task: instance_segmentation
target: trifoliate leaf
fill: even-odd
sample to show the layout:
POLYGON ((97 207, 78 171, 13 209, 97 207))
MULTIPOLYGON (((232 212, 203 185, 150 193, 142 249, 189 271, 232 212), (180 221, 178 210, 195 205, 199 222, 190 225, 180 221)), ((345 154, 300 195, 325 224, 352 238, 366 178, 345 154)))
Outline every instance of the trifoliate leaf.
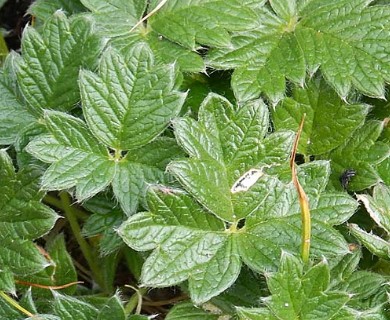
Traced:
POLYGON ((362 190, 374 185, 381 180, 375 166, 390 157, 390 145, 378 140, 384 126, 385 122, 383 121, 370 120, 363 125, 359 130, 355 131, 353 135, 341 145, 331 152, 328 157, 331 161, 332 169, 332 173, 331 177, 332 183, 337 189, 341 189, 341 185, 340 180, 347 170, 353 170, 354 176, 348 179, 347 190, 362 190))
POLYGON ((309 82, 308 86, 304 88, 294 87, 293 98, 286 98, 278 105, 273 113, 273 119, 276 129, 287 129, 296 132, 300 122, 304 113, 306 113, 305 123, 298 147, 298 152, 307 155, 316 155, 328 152, 342 144, 358 127, 362 125, 369 109, 368 105, 358 104, 347 104, 339 98, 336 92, 332 89, 322 80, 317 79, 309 82))
POLYGON ((258 202, 256 192, 250 188, 263 174, 263 169, 268 166, 277 166, 285 162, 289 155, 293 134, 289 132, 283 132, 266 136, 269 124, 268 111, 265 105, 259 101, 244 105, 239 108, 234 107, 225 98, 211 93, 204 101, 199 110, 199 122, 189 118, 181 118, 174 121, 175 134, 179 144, 189 153, 190 159, 175 161, 169 165, 168 169, 202 205, 219 217, 228 221, 234 221, 251 213, 258 202), (249 189, 248 193, 239 191, 243 188, 249 189))
MULTIPOLYGON (((325 78, 335 89, 341 97, 345 98, 353 86, 368 96, 384 97, 384 83, 390 81, 390 62, 387 58, 385 43, 390 40, 385 31, 389 26, 390 7, 386 5, 381 6, 377 5, 369 6, 371 1, 358 0, 348 1, 327 0, 299 1, 271 1, 271 8, 264 6, 255 10, 256 17, 248 19, 246 30, 232 33, 231 45, 225 48, 213 48, 208 56, 208 63, 212 66, 224 69, 235 69, 233 76, 232 83, 237 98, 242 101, 256 98, 263 92, 275 103, 283 97, 285 89, 285 78, 299 85, 304 83, 307 69, 311 75, 320 67, 325 78)), ((216 42, 210 47, 218 47, 220 43, 216 42)))
POLYGON ((134 149, 144 145, 152 140, 166 128, 170 120, 178 114, 185 98, 185 94, 173 90, 175 76, 173 68, 165 66, 159 67, 153 67, 153 57, 149 49, 144 45, 138 45, 124 58, 113 50, 107 50, 101 60, 99 71, 99 75, 86 71, 81 72, 80 85, 81 89, 84 115, 91 130, 100 141, 114 149, 123 150, 134 149))
POLYGON ((358 227, 358 225, 354 224, 350 224, 349 229, 352 235, 356 237, 369 251, 378 256, 384 259, 390 259, 390 243, 377 235, 367 232, 358 227))
POLYGON ((302 263, 292 255, 283 252, 280 267, 277 273, 268 275, 267 283, 272 296, 268 297, 264 301, 275 317, 284 320, 301 318, 304 319, 313 319, 330 320, 345 305, 350 298, 346 292, 341 292, 327 290, 329 283, 329 268, 327 262, 324 260, 311 268, 305 273, 303 272, 302 263))
POLYGON ((31 27, 27 27, 24 32, 22 42, 22 58, 19 62, 17 76, 20 88, 28 104, 29 109, 37 116, 41 115, 43 109, 66 110, 73 108, 80 98, 77 81, 80 67, 95 67, 97 55, 102 49, 102 41, 98 39, 94 33, 91 21, 82 16, 69 21, 63 12, 57 11, 45 24, 41 35, 31 27))
POLYGON ((376 223, 379 226, 385 230, 390 235, 390 188, 383 184, 379 184, 374 187, 373 196, 363 194, 357 195, 357 199, 363 203, 371 217, 376 223))
POLYGON ((58 316, 63 320, 71 320, 75 319, 84 320, 96 320, 98 315, 98 311, 95 307, 88 303, 80 300, 76 298, 69 296, 62 295, 56 292, 53 292, 54 298, 53 308, 54 314, 58 316))

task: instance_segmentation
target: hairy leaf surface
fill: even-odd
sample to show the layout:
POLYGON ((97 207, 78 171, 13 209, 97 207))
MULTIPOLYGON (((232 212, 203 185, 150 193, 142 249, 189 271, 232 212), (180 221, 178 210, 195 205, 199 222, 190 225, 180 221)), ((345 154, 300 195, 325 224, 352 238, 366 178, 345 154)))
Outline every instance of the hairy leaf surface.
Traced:
MULTIPOLYGON (((256 18, 249 24, 245 31, 233 32, 230 46, 226 48, 213 48, 208 56, 208 63, 216 68, 235 69, 232 84, 238 99, 243 101, 255 98, 263 92, 275 103, 283 97, 285 89, 285 78, 301 86, 305 82, 306 70, 312 75, 319 67, 325 78, 344 99, 353 87, 370 96, 384 97, 384 83, 390 80, 390 61, 386 52, 386 44, 390 40, 386 31, 389 27, 390 6, 386 5, 380 6, 369 6, 370 1, 361 0, 345 1, 331 0, 293 1, 270 1, 271 7, 264 6, 255 10, 256 18), (257 23, 254 28, 253 23, 257 23)), ((218 47, 218 43, 210 45, 218 47)))
POLYGON ((17 76, 19 85, 31 111, 37 116, 41 115, 43 109, 64 110, 69 110, 73 108, 80 98, 77 81, 80 67, 93 68, 96 64, 97 54, 101 51, 103 42, 94 35, 92 22, 84 17, 68 20, 63 12, 57 11, 45 24, 41 35, 33 27, 27 27, 24 31, 22 46, 22 57, 19 62, 17 76))

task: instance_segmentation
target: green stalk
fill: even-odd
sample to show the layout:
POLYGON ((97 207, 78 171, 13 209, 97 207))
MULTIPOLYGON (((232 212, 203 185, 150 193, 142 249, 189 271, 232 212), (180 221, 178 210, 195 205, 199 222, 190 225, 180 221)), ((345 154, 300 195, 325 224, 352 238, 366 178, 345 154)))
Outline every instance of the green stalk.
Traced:
MULTIPOLYGON (((64 211, 63 204, 61 200, 54 196, 47 193, 43 199, 43 201, 44 203, 49 205, 61 211, 64 211)), ((86 220, 89 216, 86 212, 75 207, 73 207, 73 212, 78 215, 77 216, 79 219, 86 220)))
POLYGON ((134 286, 126 285, 128 287, 134 290, 135 294, 131 296, 128 302, 125 307, 125 314, 128 315, 132 314, 135 308, 135 314, 139 314, 141 313, 142 303, 142 299, 143 295, 147 292, 147 288, 142 288, 138 289, 133 287, 134 286))
POLYGON ((290 162, 290 166, 292 174, 292 180, 297 191, 301 212, 302 229, 301 238, 301 256, 304 263, 308 265, 309 259, 311 239, 311 217, 309 203, 308 198, 304 190, 298 181, 295 163, 295 158, 299 140, 303 128, 304 120, 307 114, 304 114, 300 123, 298 131, 296 135, 291 155, 290 162))
POLYGON ((78 222, 76 213, 75 212, 75 208, 72 207, 71 198, 67 192, 62 192, 59 194, 62 204, 63 210, 68 221, 74 236, 87 262, 92 273, 94 279, 99 286, 103 289, 105 289, 104 282, 97 258, 92 253, 92 249, 88 243, 81 234, 81 229, 78 222))
POLYGON ((20 307, 19 303, 7 295, 5 292, 1 291, 0 292, 0 297, 1 297, 8 303, 16 309, 18 310, 29 317, 34 317, 34 314, 33 314, 21 306, 20 307))

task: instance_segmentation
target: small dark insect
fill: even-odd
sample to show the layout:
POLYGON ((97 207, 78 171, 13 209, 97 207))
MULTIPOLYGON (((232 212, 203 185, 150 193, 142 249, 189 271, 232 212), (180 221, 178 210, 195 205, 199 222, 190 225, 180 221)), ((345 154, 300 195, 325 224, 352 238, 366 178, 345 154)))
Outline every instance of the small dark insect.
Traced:
POLYGON ((356 171, 353 169, 348 169, 344 171, 340 177, 340 181, 343 188, 345 191, 347 188, 349 183, 354 176, 356 176, 356 171))

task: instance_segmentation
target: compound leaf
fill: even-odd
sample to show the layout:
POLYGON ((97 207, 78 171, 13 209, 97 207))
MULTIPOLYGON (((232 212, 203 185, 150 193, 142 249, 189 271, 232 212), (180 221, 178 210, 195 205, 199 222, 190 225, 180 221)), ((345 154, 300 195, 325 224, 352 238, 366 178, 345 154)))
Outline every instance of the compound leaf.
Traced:
POLYGON ((225 98, 211 93, 201 105, 197 121, 190 118, 181 118, 174 121, 175 134, 178 142, 190 155, 190 159, 175 161, 168 165, 168 171, 172 173, 198 201, 213 213, 224 220, 231 221, 244 217, 250 213, 253 207, 244 207, 242 197, 247 204, 256 197, 255 191, 237 192, 243 183, 254 178, 252 185, 262 176, 264 167, 280 165, 287 160, 293 137, 292 133, 287 132, 277 135, 270 135, 265 138, 269 126, 268 111, 265 105, 260 101, 249 103, 238 108, 233 107, 225 98), (284 142, 275 147, 276 142, 281 142, 281 138, 285 138, 284 142))
POLYGON ((307 69, 311 75, 320 67, 325 78, 335 89, 339 95, 345 98, 353 86, 368 96, 384 97, 384 83, 389 82, 390 72, 390 60, 386 57, 384 43, 390 41, 385 31, 389 26, 390 7, 386 5, 369 5, 371 1, 360 0, 346 1, 333 1, 315 0, 313 1, 271 1, 272 10, 266 6, 258 8, 255 12, 257 16, 255 20, 258 24, 255 29, 249 22, 246 31, 232 32, 231 45, 225 48, 218 48, 219 43, 209 45, 213 48, 208 56, 208 63, 212 66, 225 69, 235 68, 232 80, 232 85, 238 99, 242 101, 257 98, 263 91, 274 104, 283 97, 285 89, 285 78, 299 85, 304 83, 307 69))
POLYGON ((152 55, 146 45, 139 45, 133 50, 131 55, 126 58, 112 50, 108 50, 103 57, 100 66, 100 75, 87 71, 82 71, 80 83, 82 94, 83 110, 87 125, 81 119, 56 111, 45 111, 44 118, 48 133, 37 137, 26 147, 27 151, 42 161, 51 164, 43 176, 42 187, 47 190, 58 190, 76 187, 76 197, 80 202, 103 190, 112 183, 114 193, 125 212, 130 215, 136 211, 145 192, 146 184, 168 182, 169 178, 164 173, 166 164, 181 153, 174 140, 167 138, 157 138, 167 126, 171 118, 177 115, 186 95, 173 89, 174 81, 171 67, 161 66, 154 68, 152 55))

